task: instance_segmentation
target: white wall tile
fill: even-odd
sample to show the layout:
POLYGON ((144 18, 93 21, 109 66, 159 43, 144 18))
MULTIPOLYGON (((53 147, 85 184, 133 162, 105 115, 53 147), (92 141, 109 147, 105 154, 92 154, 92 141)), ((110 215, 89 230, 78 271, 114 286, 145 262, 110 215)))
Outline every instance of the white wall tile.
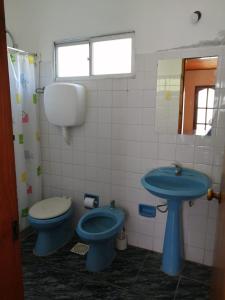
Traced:
POLYGON ((127 119, 127 124, 141 124, 142 118, 142 112, 141 108, 134 108, 128 107, 126 111, 127 119))
POLYGON ((58 162, 51 162, 50 165, 50 170, 51 174, 56 175, 63 175, 64 177, 63 170, 63 166, 65 166, 58 162))
POLYGON ((142 108, 141 115, 141 120, 142 124, 147 125, 149 125, 154 126, 155 122, 155 109, 153 108, 142 108))
POLYGON ((194 135, 184 135, 181 134, 177 135, 176 143, 179 144, 190 145, 194 145, 195 143, 196 136, 194 135))
POLYGON ((111 153, 111 139, 107 138, 98 138, 97 141, 97 153, 100 153, 107 154, 111 153))
POLYGON ((192 145, 177 145, 176 147, 176 151, 175 158, 177 161, 182 163, 183 162, 192 163, 194 159, 194 146, 192 145))
POLYGON ((155 107, 156 98, 156 94, 155 90, 143 90, 143 96, 142 103, 143 107, 153 107, 151 108, 155 107))
POLYGON ((85 178, 85 170, 84 165, 72 165, 73 171, 73 177, 76 179, 80 179, 84 180, 85 178))
POLYGON ((154 130, 154 126, 145 125, 141 125, 140 140, 140 141, 145 142, 157 142, 158 140, 158 136, 155 132, 154 130))
POLYGON ((157 252, 162 253, 163 247, 163 239, 160 237, 154 237, 153 242, 153 250, 157 252))
POLYGON ((127 107, 128 103, 128 95, 127 91, 114 91, 113 94, 113 102, 112 100, 113 107, 127 107))
POLYGON ((41 148, 41 155, 42 161, 49 161, 50 159, 50 152, 48 148, 42 147, 41 148))
POLYGON ((63 150, 62 153, 62 162, 65 163, 72 163, 73 159, 73 154, 72 150, 63 150))
MULTIPOLYGON (((111 109, 108 107, 100 107, 98 113, 98 121, 101 123, 111 123, 111 109)), ((95 120, 96 122, 96 119, 95 120)))
POLYGON ((85 150, 85 139, 84 137, 80 137, 74 136, 73 139, 73 148, 74 150, 83 151, 85 150))
POLYGON ((87 92, 87 99, 88 107, 98 107, 98 95, 97 91, 93 91, 89 90, 87 92))
POLYGON ((99 107, 111 107, 112 105, 112 103, 113 95, 111 91, 98 91, 98 103, 99 107))
POLYGON ((186 246, 185 249, 185 256, 187 260, 193 261, 199 263, 203 263, 204 251, 204 249, 199 248, 190 246, 186 246))
POLYGON ((126 91, 128 88, 128 83, 126 78, 122 79, 124 78, 119 78, 121 79, 113 79, 113 90, 120 91, 126 91))
POLYGON ((141 147, 140 143, 139 143, 135 141, 127 141, 126 144, 126 152, 125 154, 129 156, 140 157, 140 153, 141 147))
POLYGON ((85 161, 85 153, 81 151, 74 151, 73 154, 73 164, 78 165, 84 165, 85 161))
POLYGON ((203 232, 200 232, 196 230, 187 231, 189 232, 185 232, 185 239, 187 242, 189 246, 196 247, 203 249, 204 249, 205 243, 205 236, 203 232))
POLYGON ((214 252, 212 251, 205 251, 204 258, 203 262, 205 265, 212 266, 214 262, 214 252))
POLYGON ((55 148, 61 148, 62 146, 62 139, 60 135, 52 134, 50 135, 49 136, 49 146, 55 148))
POLYGON ((60 150, 55 148, 49 148, 49 155, 50 161, 59 162, 63 161, 62 160, 62 154, 60 150))
POLYGON ((131 107, 142 107, 143 103, 143 90, 129 90, 128 93, 128 106, 131 107))
POLYGON ((111 137, 111 125, 107 123, 99 123, 97 129, 97 137, 100 138, 106 138, 110 139, 111 137))
POLYGON ((143 158, 147 158, 156 159, 158 156, 158 145, 157 143, 153 143, 149 142, 150 143, 141 143, 141 157, 143 158))
POLYGON ((204 164, 209 165, 207 164, 212 164, 213 156, 213 149, 209 147, 202 147, 200 146, 195 148, 195 163, 200 164, 204 164))
POLYGON ((98 108, 94 107, 88 107, 86 115, 86 122, 96 122, 96 120, 99 120, 98 111, 99 113, 98 108))
POLYGON ((49 135, 47 134, 41 133, 41 140, 40 138, 41 143, 41 147, 48 147, 49 145, 49 135))
POLYGON ((127 108, 125 108, 113 107, 112 110, 112 123, 127 124, 127 118, 128 120, 127 112, 127 108))
POLYGON ((97 153, 91 152, 86 152, 85 155, 85 162, 87 166, 97 166, 97 153))
POLYGON ((176 135, 166 134, 159 134, 158 137, 159 143, 168 144, 176 144, 177 137, 176 135))
POLYGON ((84 148, 79 149, 81 148, 79 147, 74 147, 75 151, 81 151, 92 152, 96 153, 97 152, 98 140, 96 138, 92 137, 87 137, 85 138, 84 139, 84 148))
POLYGON ((85 123, 84 126, 84 133, 85 137, 92 138, 96 138, 97 136, 97 129, 98 124, 97 122, 93 122, 91 123, 85 123))
POLYGON ((158 151, 159 149, 158 155, 159 159, 165 160, 169 160, 174 161, 175 159, 175 153, 176 145, 174 144, 161 144, 163 143, 159 144, 159 148, 158 151))
POLYGON ((153 247, 153 238, 143 234, 139 234, 138 241, 138 247, 146 249, 152 249, 153 247))
POLYGON ((99 79, 101 80, 97 80, 97 86, 99 90, 109 91, 113 89, 113 80, 111 79, 99 79))

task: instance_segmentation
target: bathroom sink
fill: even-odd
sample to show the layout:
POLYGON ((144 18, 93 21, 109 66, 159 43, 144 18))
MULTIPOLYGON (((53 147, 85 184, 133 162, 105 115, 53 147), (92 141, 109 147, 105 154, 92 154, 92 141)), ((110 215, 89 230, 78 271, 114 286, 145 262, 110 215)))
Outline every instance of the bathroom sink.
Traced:
POLYGON ((198 171, 191 169, 183 168, 175 163, 175 167, 163 167, 150 171, 142 177, 141 182, 145 189, 156 196, 167 200, 167 206, 168 210, 165 234, 163 248, 162 271, 169 275, 174 276, 179 275, 183 267, 183 243, 182 220, 182 205, 183 201, 196 199, 206 194, 208 189, 211 185, 211 181, 208 176, 198 171))
POLYGON ((157 196, 168 200, 173 199, 186 200, 190 200, 198 198, 202 196, 207 193, 207 191, 211 184, 211 182, 208 176, 198 171, 191 169, 186 168, 182 168, 182 171, 180 175, 176 175, 175 170, 177 169, 174 167, 164 167, 155 169, 147 173, 141 180, 143 186, 151 193, 157 196))

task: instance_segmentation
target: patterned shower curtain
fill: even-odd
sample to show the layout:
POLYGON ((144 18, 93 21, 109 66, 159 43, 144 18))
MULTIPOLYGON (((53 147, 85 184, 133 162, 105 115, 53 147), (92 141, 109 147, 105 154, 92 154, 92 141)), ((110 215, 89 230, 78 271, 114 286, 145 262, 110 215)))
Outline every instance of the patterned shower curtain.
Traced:
POLYGON ((10 83, 12 113, 13 121, 14 143, 14 147, 16 167, 17 189, 18 202, 20 226, 20 230, 25 229, 28 225, 27 217, 29 208, 32 205, 37 201, 41 200, 41 167, 40 163, 41 159, 40 154, 40 141, 39 118, 39 111, 38 98, 35 89, 36 84, 35 79, 35 57, 31 55, 27 55, 18 53, 8 53, 8 59, 10 83))

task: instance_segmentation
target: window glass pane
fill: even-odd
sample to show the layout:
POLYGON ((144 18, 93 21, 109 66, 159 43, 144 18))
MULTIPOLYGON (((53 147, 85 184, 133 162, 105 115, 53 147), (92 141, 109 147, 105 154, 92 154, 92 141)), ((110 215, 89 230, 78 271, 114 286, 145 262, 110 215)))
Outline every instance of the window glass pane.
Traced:
POLYGON ((205 123, 206 109, 198 109, 197 112, 197 123, 205 123))
POLYGON ((61 46, 57 48, 57 76, 60 77, 70 77, 89 76, 89 44, 87 43, 88 44, 84 44, 65 46, 61 46))
POLYGON ((93 75, 121 74, 126 73, 131 73, 132 69, 131 70, 132 62, 132 38, 125 38, 123 39, 119 39, 93 42, 92 47, 92 71, 93 75))
POLYGON ((208 93, 208 108, 213 108, 214 106, 214 100, 215 94, 215 90, 211 88, 209 88, 208 93))
POLYGON ((196 130, 196 134, 199 135, 211 135, 211 132, 210 132, 212 128, 212 126, 210 125, 205 125, 197 124, 196 130))
POLYGON ((213 113, 213 109, 207 109, 207 116, 206 121, 208 124, 212 124, 213 113))
POLYGON ((196 134, 199 135, 205 135, 205 125, 197 124, 196 129, 196 134))
POLYGON ((207 90, 206 88, 201 90, 198 92, 198 107, 204 107, 205 109, 206 105, 207 95, 207 90))

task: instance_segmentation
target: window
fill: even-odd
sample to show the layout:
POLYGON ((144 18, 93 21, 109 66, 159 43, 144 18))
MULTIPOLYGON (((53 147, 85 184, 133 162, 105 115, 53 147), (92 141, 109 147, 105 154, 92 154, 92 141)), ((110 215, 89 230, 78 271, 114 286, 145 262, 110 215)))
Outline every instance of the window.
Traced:
POLYGON ((196 105, 194 123, 194 127, 196 131, 196 134, 200 135, 204 135, 208 134, 208 136, 211 132, 212 123, 213 119, 214 99, 215 95, 215 87, 213 86, 203 86, 205 87, 199 86, 201 87, 196 87, 196 102, 195 100, 196 105))
POLYGON ((55 75, 56 79, 60 79, 78 77, 85 77, 89 76, 93 77, 105 76, 103 77, 114 76, 125 76, 133 74, 134 70, 134 58, 133 47, 134 33, 127 33, 125 34, 121 34, 92 38, 88 40, 80 42, 67 42, 55 43, 55 75))
POLYGON ((62 46, 57 48, 57 76, 60 77, 73 77, 88 76, 89 74, 89 45, 88 43, 84 43, 82 44, 70 45, 62 46))

